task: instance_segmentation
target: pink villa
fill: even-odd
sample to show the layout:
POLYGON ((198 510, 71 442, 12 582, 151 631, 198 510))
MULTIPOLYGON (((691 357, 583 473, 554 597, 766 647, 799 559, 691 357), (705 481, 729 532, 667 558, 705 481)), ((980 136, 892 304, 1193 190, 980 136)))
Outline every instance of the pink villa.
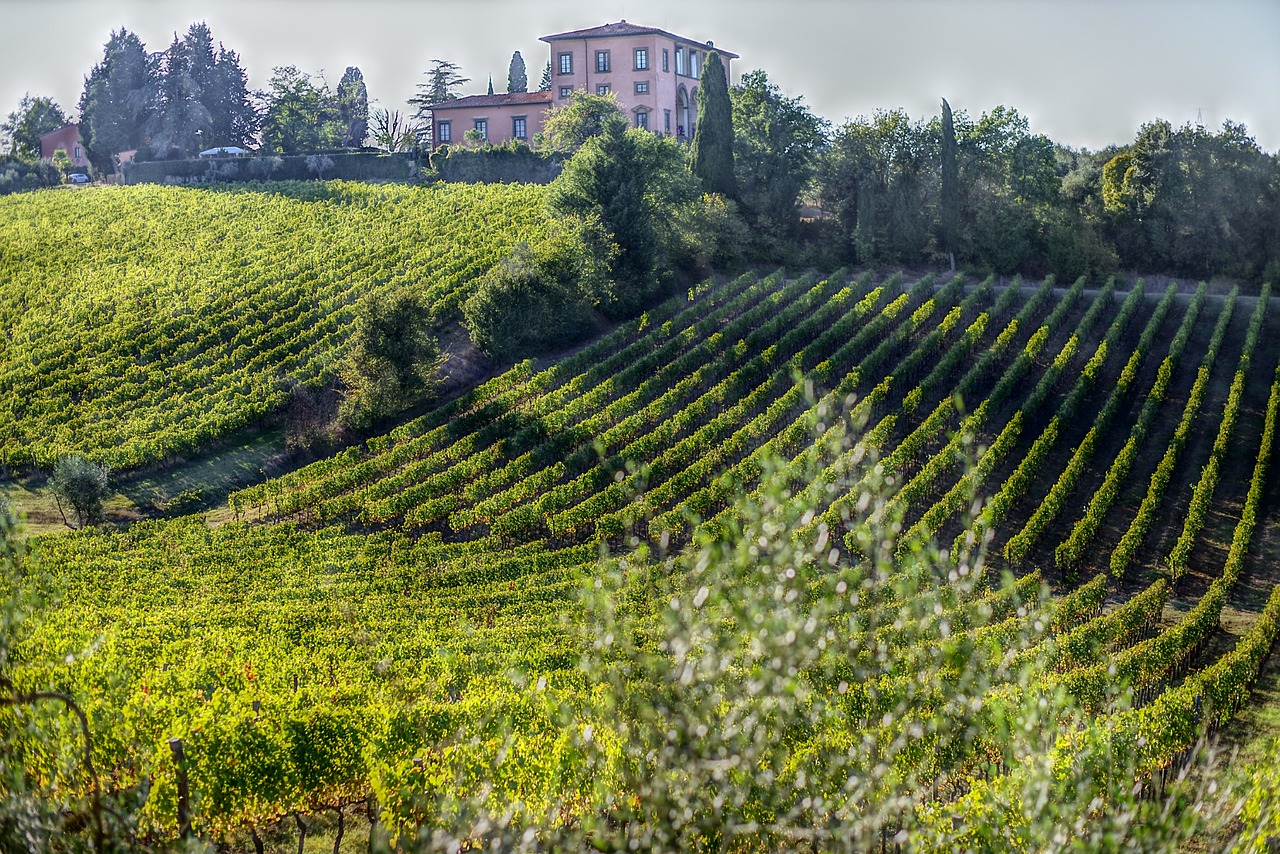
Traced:
POLYGON ((614 93, 631 125, 687 140, 692 138, 697 124, 697 87, 706 56, 713 48, 720 55, 729 81, 729 63, 739 55, 715 47, 711 41, 700 42, 656 28, 635 25, 625 21, 541 37, 549 45, 552 74, 552 91, 468 96, 431 105, 434 145, 462 142, 466 130, 477 130, 489 143, 500 144, 515 139, 527 142, 543 128, 546 110, 566 104, 574 90, 584 90, 600 94, 614 93))
POLYGON ((52 158, 57 150, 64 150, 75 167, 84 168, 90 165, 81 140, 77 123, 71 123, 53 131, 43 134, 39 138, 42 158, 52 158))

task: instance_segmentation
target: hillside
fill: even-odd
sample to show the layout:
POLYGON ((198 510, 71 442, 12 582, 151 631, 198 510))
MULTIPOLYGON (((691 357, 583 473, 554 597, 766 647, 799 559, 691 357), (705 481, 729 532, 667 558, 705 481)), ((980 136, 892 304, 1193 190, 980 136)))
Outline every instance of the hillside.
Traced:
POLYGON ((15 195, 0 198, 0 389, 0 449, 9 463, 49 462, 70 451, 84 452, 116 469, 131 469, 191 453, 275 413, 284 403, 291 383, 316 383, 340 359, 356 299, 406 286, 424 295, 443 318, 467 296, 466 285, 518 241, 536 239, 545 225, 539 186, 376 186, 334 183, 271 184, 269 189, 197 189, 145 186, 15 195))
MULTIPOLYGON (((1279 406, 1280 318, 1268 299, 1094 283, 1032 282, 779 272, 697 287, 544 368, 527 361, 381 437, 230 497, 236 521, 210 531, 197 517, 37 540, 44 610, 18 651, 23 685, 56 682, 83 698, 119 792, 148 779, 157 793, 144 808, 151 834, 173 833, 177 812, 167 738, 185 737, 202 832, 219 835, 375 795, 390 828, 446 822, 450 802, 488 783, 486 807, 573 816, 644 788, 629 764, 712 757, 738 736, 705 723, 754 709, 741 684, 786 684, 809 700, 780 707, 759 761, 778 764, 787 821, 813 822, 819 795, 832 803, 830 818, 882 841, 902 826, 939 830, 938 803, 976 823, 1045 755, 1103 745, 1151 781, 1184 759, 1201 723, 1224 723, 1241 704, 1280 623, 1280 577, 1267 560, 1277 542, 1272 439, 1279 406), (656 675, 689 637, 698 650, 744 620, 761 621, 759 640, 700 670, 688 692, 656 675), (1037 719, 1037 737, 1023 743, 992 709, 1017 709, 1059 689, 1092 724, 1068 715, 1037 719), (632 754, 646 719, 621 689, 690 724, 679 746, 632 754), (903 776, 840 800, 838 780, 873 772, 866 757, 903 776), (919 806, 880 814, 875 793, 901 793, 919 806), (1043 580, 1057 603, 1048 617, 1026 611, 1043 580), (1134 689, 1138 710, 1113 705, 1119 684, 1134 689), (984 703, 955 707, 952 691, 975 691, 984 703), (1011 661, 1037 664, 1031 690, 1011 661), (877 541, 881 518, 902 536, 877 541), (969 511, 979 496, 992 496, 981 516, 969 511), (847 748, 870 743, 883 760, 847 748), (725 620, 699 623, 701 607, 725 620), (592 587, 617 595, 602 606, 592 587), (929 536, 947 551, 921 550, 929 536)), ((682 768, 690 799, 715 787, 697 763, 682 768)))

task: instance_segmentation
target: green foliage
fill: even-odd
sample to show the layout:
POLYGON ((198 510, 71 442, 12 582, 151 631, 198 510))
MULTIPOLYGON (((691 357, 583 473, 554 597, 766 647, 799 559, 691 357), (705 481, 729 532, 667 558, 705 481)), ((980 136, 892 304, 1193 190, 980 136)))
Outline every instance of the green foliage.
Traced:
MULTIPOLYGON (((0 267, 0 324, 15 336, 0 350, 0 440, 11 467, 51 466, 57 456, 78 451, 120 470, 162 462, 271 418, 287 402, 286 377, 313 387, 331 383, 353 323, 352 306, 360 296, 410 289, 423 295, 437 317, 448 317, 470 296, 475 280, 519 242, 537 243, 547 227, 544 188, 531 185, 376 185, 310 182, 239 184, 213 191, 149 185, 113 188, 105 192, 27 194, 0 198, 0 241, 7 249, 0 267), (83 244, 60 236, 75 232, 94 246, 94 263, 84 263, 83 244)), ((308 177, 304 163, 290 162, 298 177, 308 177)), ((404 160, 375 158, 404 171, 404 160)), ((257 157, 241 166, 269 162, 257 157)))
POLYGON ((595 137, 619 133, 626 129, 627 123, 614 93, 599 95, 582 90, 574 90, 567 104, 554 107, 547 113, 543 131, 547 146, 552 151, 568 153, 576 152, 589 140, 595 137))
POLYGON ((732 111, 724 68, 718 53, 713 50, 708 53, 702 71, 698 93, 698 122, 692 146, 692 172, 701 182, 706 193, 718 194, 730 199, 736 197, 736 185, 734 175, 734 133, 732 111))
POLYGON ((352 110, 350 121, 343 119, 343 102, 328 89, 327 83, 314 84, 311 76, 291 65, 274 68, 265 97, 265 108, 262 126, 262 148, 269 152, 289 154, 339 147, 357 117, 352 110))
POLYGON ((143 148, 143 126, 147 116, 147 100, 143 95, 150 85, 153 63, 148 57, 145 46, 137 35, 122 28, 118 31, 113 31, 105 47, 102 61, 94 66, 86 78, 79 104, 80 133, 90 159, 100 171, 109 172, 115 169, 115 157, 121 152, 143 148))
POLYGON ((80 455, 60 456, 49 481, 49 488, 58 501, 60 509, 69 509, 74 514, 75 526, 67 519, 68 526, 82 528, 100 520, 105 499, 112 493, 108 485, 109 472, 105 467, 95 463, 80 455))
MULTIPOLYGON (((369 108, 367 90, 362 73, 358 67, 351 66, 346 68, 337 88, 336 97, 338 107, 337 120, 346 127, 339 144, 344 147, 362 147, 369 134, 369 108)), ((387 150, 399 150, 394 147, 387 150)))
POLYGON ((480 280, 474 293, 463 306, 464 322, 473 342, 486 353, 501 361, 509 361, 561 348, 584 338, 593 328, 592 307, 605 284, 598 266, 607 267, 607 259, 596 258, 584 239, 562 234, 558 239, 533 249, 522 243, 480 280))
POLYGON ((819 156, 825 146, 825 122, 810 111, 801 98, 788 98, 760 69, 743 74, 739 84, 731 89, 733 140, 733 156, 738 203, 765 251, 780 251, 796 234, 799 224, 798 204, 815 173, 819 156))
POLYGON ((942 101, 941 170, 941 234, 944 247, 950 256, 953 268, 959 217, 959 178, 957 164, 957 146, 952 111, 945 97, 942 101))
POLYGON ((507 93, 522 93, 528 91, 528 80, 525 62, 519 50, 513 52, 509 66, 507 88, 507 93))
POLYGON ((0 126, 0 131, 9 144, 6 153, 32 159, 41 157, 40 135, 61 128, 69 122, 60 106, 50 98, 25 93, 15 111, 11 112, 0 126))
POLYGON ((431 307, 418 293, 404 290, 398 292, 366 295, 357 304, 350 338, 339 375, 344 385, 344 397, 339 410, 339 421, 350 427, 362 429, 399 411, 432 389, 438 381, 438 373, 444 362, 435 339, 430 333, 431 307))
POLYGON ((601 134, 589 137, 550 186, 546 204, 553 217, 572 217, 584 223, 598 222, 618 249, 611 268, 615 289, 601 304, 602 311, 614 317, 635 315, 663 290, 668 248, 673 245, 673 212, 696 197, 695 183, 687 168, 684 151, 675 140, 638 129, 627 129, 619 114, 617 121, 608 119, 601 134))
POLYGON ((672 260, 679 265, 705 275, 713 271, 732 271, 741 264, 751 239, 751 230, 739 214, 736 203, 722 195, 705 193, 696 201, 678 206, 674 213, 675 233, 681 244, 677 252, 673 253, 672 260))

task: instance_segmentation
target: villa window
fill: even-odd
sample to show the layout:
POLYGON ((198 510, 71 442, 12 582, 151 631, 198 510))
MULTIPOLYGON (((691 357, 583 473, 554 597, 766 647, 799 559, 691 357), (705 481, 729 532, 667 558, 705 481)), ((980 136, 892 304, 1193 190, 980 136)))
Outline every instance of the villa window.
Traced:
POLYGON ((664 131, 669 135, 671 132, 671 110, 664 110, 664 131))
POLYGON ((646 110, 636 112, 635 117, 635 127, 643 129, 649 129, 649 112, 646 110))
POLYGON ((699 61, 697 52, 691 50, 689 56, 689 75, 696 78, 700 76, 698 67, 699 61))
POLYGON ((611 71, 610 62, 610 51, 605 50, 601 51, 596 51, 596 69, 598 73, 607 73, 611 71))
POLYGON ((572 53, 560 53, 558 57, 559 69, 559 74, 564 75, 569 75, 573 73, 572 53))
POLYGON ((662 72, 670 72, 670 66, 669 59, 670 57, 668 49, 664 48, 662 51, 662 72))
POLYGON ((597 94, 603 96, 608 94, 611 90, 611 87, 609 83, 597 84, 596 90, 597 94))
POLYGON ((561 86, 559 90, 559 97, 562 99, 566 99, 571 97, 572 90, 572 86, 561 86))
POLYGON ((647 48, 637 48, 634 50, 635 70, 648 70, 649 66, 648 59, 648 52, 647 48))
POLYGON ((487 119, 474 119, 474 128, 480 135, 481 139, 488 141, 487 126, 487 119))
POLYGON ((451 142, 451 121, 447 120, 439 121, 439 143, 446 143, 451 142))
POLYGON ((675 50, 675 67, 677 75, 682 75, 685 73, 683 48, 677 47, 675 50))
POLYGON ((649 94, 649 81, 636 81, 634 85, 634 90, 635 94, 649 94))
POLYGON ((527 116, 515 116, 513 119, 513 138, 523 140, 527 138, 527 116))

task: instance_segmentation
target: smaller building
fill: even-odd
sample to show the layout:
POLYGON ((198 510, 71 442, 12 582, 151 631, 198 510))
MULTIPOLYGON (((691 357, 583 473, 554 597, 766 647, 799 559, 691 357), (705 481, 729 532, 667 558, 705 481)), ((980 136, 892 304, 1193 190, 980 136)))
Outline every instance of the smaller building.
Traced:
POLYGON ((545 116, 552 100, 551 92, 529 92, 473 95, 429 105, 432 115, 433 145, 461 144, 467 131, 476 130, 484 141, 498 146, 513 139, 529 143, 535 135, 543 130, 545 116))
POLYGON ((90 164, 79 133, 78 124, 72 123, 63 127, 40 136, 41 157, 48 159, 53 157, 56 151, 60 149, 65 151, 75 167, 82 168, 88 168, 90 164))

